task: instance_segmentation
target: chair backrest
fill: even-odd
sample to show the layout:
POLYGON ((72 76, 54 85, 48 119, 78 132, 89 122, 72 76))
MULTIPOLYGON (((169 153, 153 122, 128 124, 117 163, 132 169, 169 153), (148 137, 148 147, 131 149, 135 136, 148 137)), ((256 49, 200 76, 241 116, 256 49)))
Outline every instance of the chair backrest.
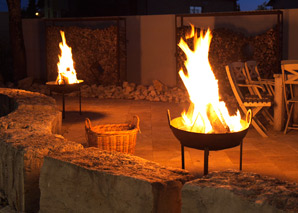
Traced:
POLYGON ((259 72, 258 68, 258 64, 256 61, 252 60, 251 61, 247 61, 243 64, 245 64, 245 69, 247 76, 249 85, 250 84, 258 84, 262 86, 263 87, 262 92, 258 88, 254 87, 251 91, 256 95, 260 97, 264 96, 273 96, 274 94, 274 87, 273 89, 274 80, 272 79, 262 79, 259 72))
POLYGON ((284 80, 283 78, 285 84, 298 84, 298 60, 284 60, 282 61, 281 62, 281 67, 283 76, 284 80))
POLYGON ((284 60, 282 61, 281 62, 282 76, 284 91, 284 95, 286 99, 290 94, 291 97, 289 98, 294 98, 293 85, 297 85, 298 87, 298 60, 284 60), (287 88, 288 86, 288 90, 287 88))
POLYGON ((233 62, 228 65, 229 66, 229 70, 232 74, 233 73, 235 79, 237 83, 248 83, 248 80, 247 75, 245 71, 244 63, 242 62, 233 62))
POLYGON ((261 79, 260 74, 258 70, 257 63, 256 61, 247 61, 244 63, 247 76, 248 80, 251 81, 260 81, 261 79))
MULTIPOLYGON (((245 64, 242 62, 233 62, 228 65, 231 73, 233 73, 235 79, 237 84, 247 84, 245 85, 251 84, 248 78, 245 68, 245 64)), ((240 89, 243 95, 245 94, 245 95, 249 94, 252 95, 256 95, 261 96, 256 88, 250 87, 242 87, 238 89, 240 89)))
MULTIPOLYGON (((231 87, 235 97, 238 103, 243 105, 244 96, 243 96, 241 91, 239 87, 238 86, 237 82, 238 82, 234 71, 231 71, 235 68, 235 64, 233 65, 230 64, 225 66, 226 71, 229 81, 231 87)), ((238 64, 238 70, 241 69, 241 64, 238 64)))

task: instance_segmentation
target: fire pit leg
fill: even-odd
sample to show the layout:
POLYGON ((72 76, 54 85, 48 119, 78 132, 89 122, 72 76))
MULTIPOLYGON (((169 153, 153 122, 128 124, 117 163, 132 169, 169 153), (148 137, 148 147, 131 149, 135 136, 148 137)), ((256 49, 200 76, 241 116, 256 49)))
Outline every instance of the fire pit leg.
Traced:
POLYGON ((209 149, 207 146, 204 150, 204 175, 207 175, 208 173, 208 161, 209 153, 209 149))
POLYGON ((62 103, 63 107, 62 116, 63 120, 65 117, 65 99, 64 92, 62 92, 62 103))
POLYGON ((182 165, 182 169, 185 169, 184 154, 184 147, 185 146, 181 145, 181 155, 182 165))
POLYGON ((243 140, 241 140, 240 147, 240 171, 242 171, 242 154, 243 144, 243 140))
POLYGON ((80 112, 79 110, 80 116, 82 114, 81 111, 81 89, 79 87, 79 108, 80 112))

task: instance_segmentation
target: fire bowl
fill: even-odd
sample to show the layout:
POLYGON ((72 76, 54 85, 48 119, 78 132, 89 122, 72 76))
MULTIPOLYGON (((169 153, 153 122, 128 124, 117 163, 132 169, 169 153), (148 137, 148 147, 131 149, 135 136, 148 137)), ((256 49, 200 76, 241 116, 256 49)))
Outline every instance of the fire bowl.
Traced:
POLYGON ((70 93, 74 91, 78 91, 80 87, 80 85, 85 81, 81 80, 77 80, 79 81, 78 83, 70 84, 58 84, 54 81, 46 82, 46 84, 50 90, 58 93, 70 93))
POLYGON ((181 118, 181 117, 176 118, 171 120, 169 109, 168 111, 168 121, 170 128, 175 136, 181 143, 181 151, 182 169, 185 169, 184 156, 184 146, 191 148, 194 148, 200 150, 204 150, 204 175, 208 175, 208 161, 209 151, 215 151, 235 147, 240 145, 240 172, 242 169, 242 149, 243 139, 247 133, 249 127, 251 122, 252 116, 251 110, 247 111, 246 120, 241 120, 242 126, 246 126, 246 128, 242 130, 237 132, 221 133, 201 133, 186 131, 178 128, 181 118))
POLYGON ((81 80, 77 80, 79 81, 78 83, 70 84, 58 84, 54 81, 46 82, 47 87, 49 88, 51 92, 53 91, 62 94, 62 108, 63 106, 62 114, 62 118, 65 118, 65 101, 64 94, 70 93, 76 91, 78 91, 79 95, 79 112, 81 116, 81 90, 80 88, 81 84, 85 81, 81 80))
POLYGON ((245 122, 244 125, 246 124, 247 128, 238 132, 222 133, 218 134, 212 133, 199 133, 182 130, 175 126, 179 121, 182 117, 175 118, 171 120, 169 109, 168 111, 168 120, 170 128, 175 136, 180 142, 184 146, 201 150, 205 150, 207 148, 214 151, 219 150, 230 148, 238 146, 246 135, 250 124, 250 120, 247 114, 247 121, 243 120, 240 122, 245 122))

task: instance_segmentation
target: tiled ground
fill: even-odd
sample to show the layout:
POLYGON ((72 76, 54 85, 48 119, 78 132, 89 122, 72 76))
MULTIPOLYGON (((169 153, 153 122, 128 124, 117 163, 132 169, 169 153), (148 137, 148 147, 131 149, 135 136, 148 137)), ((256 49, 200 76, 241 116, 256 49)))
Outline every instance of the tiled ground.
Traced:
MULTIPOLYGON (((84 144, 86 143, 85 134, 85 118, 89 117, 93 125, 115 123, 124 123, 131 120, 133 115, 138 115, 140 119, 140 125, 141 133, 138 135, 135 155, 168 166, 181 168, 181 158, 180 143, 173 135, 168 125, 167 114, 167 109, 170 110, 172 118, 179 116, 184 106, 180 104, 156 102, 125 100, 102 100, 90 98, 82 98, 82 116, 78 112, 78 97, 66 97, 65 101, 66 111, 66 116, 63 120, 62 133, 65 138, 84 144)), ((277 132, 269 130, 269 138, 262 138, 251 126, 244 140, 243 151, 243 171, 248 171, 279 178, 279 179, 298 182, 298 131, 290 131, 286 136, 281 132, 277 132)), ((209 160, 209 172, 218 170, 239 169, 240 146, 234 148, 217 151, 210 151, 209 160)), ((204 153, 203 151, 190 148, 185 148, 185 163, 186 169, 197 176, 201 176, 203 172, 203 161, 204 153)), ((56 97, 58 107, 62 110, 62 104, 61 97, 56 97)))

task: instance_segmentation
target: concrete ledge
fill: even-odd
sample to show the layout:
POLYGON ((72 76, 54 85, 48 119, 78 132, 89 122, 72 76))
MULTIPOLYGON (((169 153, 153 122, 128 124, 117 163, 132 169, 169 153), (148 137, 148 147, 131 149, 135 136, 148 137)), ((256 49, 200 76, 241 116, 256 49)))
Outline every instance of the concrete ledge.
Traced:
POLYGON ((197 212, 212 212, 216 213, 229 212, 246 212, 251 213, 278 212, 298 212, 298 187, 296 183, 291 183, 279 180, 275 178, 267 177, 252 173, 235 171, 230 170, 228 171, 211 173, 204 177, 187 183, 183 186, 182 193, 182 212, 188 213, 197 212))
POLYGON ((188 172, 178 169, 170 169, 135 156, 119 153, 112 153, 101 151, 96 148, 89 148, 83 150, 64 153, 62 155, 58 153, 53 153, 48 157, 45 158, 40 177, 40 187, 41 191, 40 210, 41 213, 46 212, 181 212, 181 189, 184 182, 189 181, 191 177, 188 172))

